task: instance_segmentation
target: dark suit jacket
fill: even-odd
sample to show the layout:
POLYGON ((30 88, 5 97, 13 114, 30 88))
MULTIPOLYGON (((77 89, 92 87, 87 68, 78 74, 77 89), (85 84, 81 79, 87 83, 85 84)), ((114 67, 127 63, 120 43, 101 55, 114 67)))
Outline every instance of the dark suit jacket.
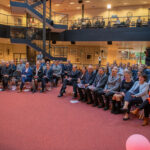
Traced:
POLYGON ((85 75, 85 83, 83 84, 87 84, 92 85, 94 81, 95 77, 95 73, 93 71, 90 75, 88 71, 87 71, 85 75))
POLYGON ((80 75, 80 71, 78 70, 74 71, 76 72, 72 71, 68 74, 68 77, 72 78, 72 81, 77 81, 80 75))
POLYGON ((100 77, 98 82, 96 86, 96 89, 103 89, 107 83, 108 77, 105 73, 104 75, 100 77))
POLYGON ((33 74, 33 70, 29 67, 28 72, 24 72, 26 71, 26 68, 23 68, 22 73, 22 75, 26 75, 27 80, 30 80, 31 82, 33 74))
POLYGON ((9 77, 12 76, 12 71, 10 67, 3 66, 1 71, 2 75, 2 76, 7 75, 9 75, 9 77))
POLYGON ((45 69, 44 72, 44 76, 47 76, 48 79, 52 79, 53 73, 53 71, 51 67, 49 70, 45 69))
MULTIPOLYGON (((41 66, 40 68, 37 75, 38 77, 38 78, 42 79, 43 75, 43 68, 41 66)), ((36 66, 33 71, 33 78, 36 74, 36 66)))
POLYGON ((70 63, 71 64, 66 64, 64 69, 66 70, 64 71, 71 72, 72 70, 72 64, 70 63))

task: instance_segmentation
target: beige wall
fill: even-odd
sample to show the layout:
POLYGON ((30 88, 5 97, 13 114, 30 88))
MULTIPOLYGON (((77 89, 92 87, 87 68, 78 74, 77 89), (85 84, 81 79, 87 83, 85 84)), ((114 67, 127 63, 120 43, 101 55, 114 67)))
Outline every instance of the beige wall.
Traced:
POLYGON ((10 61, 14 59, 14 54, 16 54, 16 58, 17 57, 21 56, 18 54, 22 54, 22 58, 26 58, 26 46, 25 45, 11 44, 4 44, 0 43, 0 60, 10 61), (9 50, 9 54, 8 52, 9 50))
MULTIPOLYGON (((106 65, 107 62, 112 63, 115 59, 119 65, 120 62, 124 63, 131 62, 129 63, 133 64, 137 63, 137 60, 133 59, 133 60, 122 59, 120 55, 119 48, 120 46, 116 45, 118 44, 108 45, 104 44, 104 46, 89 46, 89 44, 84 46, 80 43, 82 45, 58 45, 63 47, 64 46, 68 47, 67 54, 67 59, 71 60, 71 62, 78 65, 78 66, 87 65, 91 64, 96 65, 98 64, 98 57, 101 56, 102 60, 102 65, 106 65), (87 55, 91 55, 91 58, 89 59, 87 59, 87 55), (104 53, 102 54, 101 52, 103 49, 104 53)), ((59 55, 58 53, 57 51, 57 55, 59 55)), ((92 42, 91 45, 93 45, 92 42)))

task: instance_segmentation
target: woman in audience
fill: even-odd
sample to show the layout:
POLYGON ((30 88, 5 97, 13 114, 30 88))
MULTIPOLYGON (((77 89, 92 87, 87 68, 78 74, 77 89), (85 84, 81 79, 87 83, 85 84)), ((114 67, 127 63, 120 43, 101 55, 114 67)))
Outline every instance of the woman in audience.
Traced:
POLYGON ((124 72, 124 78, 126 78, 122 81, 120 89, 120 92, 117 92, 117 93, 113 95, 112 102, 112 110, 111 112, 115 114, 119 114, 120 112, 121 105, 121 101, 122 101, 127 91, 130 90, 130 89, 133 85, 132 77, 131 72, 127 70, 127 71, 124 72), (117 107, 116 105, 117 103, 117 107))
POLYGON ((144 102, 148 97, 148 94, 149 86, 147 82, 146 83, 147 77, 145 74, 141 74, 139 77, 139 81, 136 81, 132 87, 125 95, 124 102, 125 100, 124 105, 122 110, 126 112, 124 117, 123 120, 127 120, 129 119, 129 115, 131 107, 136 104, 140 104, 144 102))

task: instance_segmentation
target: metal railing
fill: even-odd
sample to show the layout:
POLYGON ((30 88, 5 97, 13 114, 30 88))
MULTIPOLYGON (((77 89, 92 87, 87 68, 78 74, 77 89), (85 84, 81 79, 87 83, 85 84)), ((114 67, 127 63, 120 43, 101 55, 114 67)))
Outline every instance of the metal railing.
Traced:
POLYGON ((0 24, 6 25, 19 26, 24 26, 25 28, 26 24, 26 18, 21 16, 12 15, 8 15, 0 13, 0 24))
POLYGON ((88 18, 80 19, 80 18, 77 20, 71 20, 67 21, 69 22, 69 29, 75 29, 92 28, 103 28, 120 27, 142 27, 146 26, 144 27, 150 26, 150 20, 148 15, 142 16, 132 16, 128 17, 128 16, 123 17, 119 17, 115 15, 109 18, 104 18, 101 16, 96 16, 90 19, 88 18))
MULTIPOLYGON (((60 13, 52 11, 51 10, 51 15, 50 12, 50 8, 46 6, 46 19, 51 20, 49 19, 53 20, 54 24, 67 25, 68 25, 68 14, 60 13)), ((10 0, 14 2, 26 3, 30 5, 30 6, 35 3, 41 0, 37 0, 36 2, 32 0, 10 0)), ((34 7, 35 10, 39 12, 39 13, 43 15, 43 6, 42 4, 40 5, 36 5, 38 6, 34 7)))

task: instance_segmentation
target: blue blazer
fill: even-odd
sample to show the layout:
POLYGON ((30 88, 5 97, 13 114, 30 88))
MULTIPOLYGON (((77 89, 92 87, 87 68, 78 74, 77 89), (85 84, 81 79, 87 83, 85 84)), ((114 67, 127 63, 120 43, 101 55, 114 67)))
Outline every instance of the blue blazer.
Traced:
POLYGON ((29 67, 28 72, 25 72, 26 68, 23 68, 22 73, 22 75, 26 75, 26 79, 31 81, 32 79, 33 74, 33 70, 29 67))
POLYGON ((44 71, 44 75, 45 77, 46 75, 48 79, 52 79, 53 73, 53 71, 51 67, 48 71, 47 73, 47 67, 44 71), (47 75, 48 75, 49 76, 47 76, 47 75))
POLYGON ((135 94, 136 97, 141 97, 144 102, 149 96, 148 93, 149 88, 149 84, 146 82, 145 81, 142 85, 138 83, 140 82, 138 81, 136 81, 132 87, 129 91, 129 92, 134 94, 134 92, 139 86, 139 93, 135 94))

